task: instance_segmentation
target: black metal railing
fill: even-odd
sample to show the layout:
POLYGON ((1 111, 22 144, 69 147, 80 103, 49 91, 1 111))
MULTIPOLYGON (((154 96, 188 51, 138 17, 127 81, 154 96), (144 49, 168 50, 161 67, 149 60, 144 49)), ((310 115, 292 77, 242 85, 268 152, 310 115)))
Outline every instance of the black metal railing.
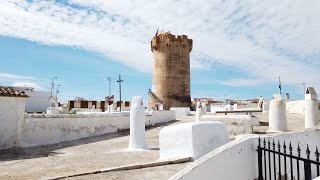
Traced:
POLYGON ((273 138, 272 143, 269 138, 266 142, 265 137, 262 142, 259 136, 258 143, 258 179, 261 180, 271 179, 278 180, 285 180, 289 179, 294 180, 300 180, 301 176, 303 176, 305 180, 312 180, 312 169, 316 172, 313 172, 315 177, 320 176, 319 166, 320 167, 318 146, 314 152, 315 160, 310 159, 310 150, 308 144, 305 152, 306 154, 306 158, 301 157, 301 149, 298 143, 297 150, 297 155, 293 155, 293 148, 290 141, 289 148, 289 155, 287 152, 287 147, 285 142, 281 145, 279 139, 276 144, 273 138), (303 164, 303 170, 301 168, 303 164))

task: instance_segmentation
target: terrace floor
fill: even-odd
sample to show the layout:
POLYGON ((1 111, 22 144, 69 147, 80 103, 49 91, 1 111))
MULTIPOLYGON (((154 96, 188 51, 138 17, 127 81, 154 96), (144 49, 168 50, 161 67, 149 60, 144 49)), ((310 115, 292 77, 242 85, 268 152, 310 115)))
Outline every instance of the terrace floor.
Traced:
MULTIPOLYGON (((127 148, 129 140, 129 130, 121 132, 94 137, 87 138, 53 145, 44 146, 40 146, 29 148, 15 149, 0 151, 0 179, 50 179, 59 177, 92 172, 102 169, 123 166, 133 164, 138 164, 149 163, 158 161, 159 155, 159 132, 165 126, 180 123, 193 121, 196 117, 193 115, 185 117, 177 116, 177 120, 155 126, 147 129, 146 134, 147 144, 153 149, 146 151, 128 151, 127 148)), ((174 164, 147 168, 92 174, 66 178, 69 179, 167 179, 184 168, 192 162, 174 164)), ((304 117, 296 114, 288 114, 288 122, 289 130, 296 131, 303 130, 304 124, 304 117)), ((259 116, 262 126, 253 128, 255 132, 261 134, 266 133, 268 129, 268 114, 263 114, 259 116)))

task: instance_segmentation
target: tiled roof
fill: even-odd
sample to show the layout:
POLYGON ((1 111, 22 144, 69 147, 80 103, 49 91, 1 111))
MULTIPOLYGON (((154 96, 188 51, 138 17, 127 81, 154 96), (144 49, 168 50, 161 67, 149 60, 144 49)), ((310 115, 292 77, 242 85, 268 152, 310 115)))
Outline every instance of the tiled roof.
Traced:
POLYGON ((25 93, 24 91, 15 90, 13 87, 10 87, 0 86, 0 98, 1 96, 12 97, 28 97, 25 93))

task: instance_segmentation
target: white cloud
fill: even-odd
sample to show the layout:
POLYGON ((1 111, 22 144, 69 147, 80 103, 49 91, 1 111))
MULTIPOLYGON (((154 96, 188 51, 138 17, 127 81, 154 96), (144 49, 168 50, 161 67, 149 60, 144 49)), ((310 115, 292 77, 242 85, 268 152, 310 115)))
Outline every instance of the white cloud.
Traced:
POLYGON ((28 76, 22 76, 13 74, 5 73, 0 73, 0 79, 1 81, 12 80, 21 80, 23 79, 28 80, 36 80, 36 78, 28 76))
POLYGON ((38 83, 42 84, 43 83, 40 79, 33 77, 29 76, 25 76, 13 74, 7 73, 0 73, 0 79, 1 85, 6 85, 24 87, 31 87, 35 89, 36 90, 43 90, 43 87, 38 83))
POLYGON ((16 82, 12 84, 11 85, 11 86, 18 87, 31 87, 35 89, 36 90, 42 90, 42 88, 40 87, 41 86, 35 83, 27 82, 16 82))
POLYGON ((230 79, 232 80, 221 81, 220 83, 224 85, 235 87, 246 86, 255 86, 260 85, 266 83, 266 81, 261 79, 230 79))
MULTIPOLYGON (((19 37, 47 44, 72 46, 82 48, 101 53, 115 60, 142 71, 151 72, 152 66, 152 54, 150 50, 150 40, 158 26, 166 30, 170 30, 175 34, 186 34, 194 40, 194 45, 191 64, 192 68, 205 69, 215 69, 217 63, 247 72, 253 77, 267 81, 276 81, 279 75, 287 84, 295 84, 304 82, 312 86, 320 84, 319 74, 320 42, 320 21, 316 18, 319 16, 320 0, 300 1, 285 0, 280 2, 275 0, 265 1, 220 1, 216 0, 210 1, 206 0, 194 1, 190 0, 176 1, 163 0, 155 1, 141 0, 137 1, 121 0, 69 0, 67 4, 56 3, 56 1, 45 1, 35 0, 31 3, 21 0, 5 0, 0 2, 0 35, 19 37)), ((249 85, 260 82, 242 80, 242 84, 249 85)))

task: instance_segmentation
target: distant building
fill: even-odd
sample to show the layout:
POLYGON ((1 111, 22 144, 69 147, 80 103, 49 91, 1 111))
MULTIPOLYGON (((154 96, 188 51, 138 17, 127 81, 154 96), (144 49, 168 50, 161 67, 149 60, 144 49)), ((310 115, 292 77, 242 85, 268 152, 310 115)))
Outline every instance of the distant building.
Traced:
POLYGON ((46 112, 47 108, 52 106, 52 105, 56 104, 56 100, 55 97, 52 97, 50 92, 47 92, 35 91, 34 88, 30 87, 12 87, 16 90, 20 91, 24 91, 27 96, 29 96, 26 103, 25 112, 29 112, 30 113, 34 112, 39 113, 46 112))
MULTIPOLYGON (((69 111, 73 109, 73 108, 90 109, 101 109, 102 112, 108 111, 108 102, 104 101, 93 101, 85 100, 85 99, 81 97, 78 97, 74 100, 69 100, 68 103, 69 111)), ((113 101, 112 100, 110 110, 112 111, 116 111, 119 106, 120 108, 120 102, 118 101, 113 103, 113 101)), ((123 101, 121 105, 123 111, 128 110, 129 110, 130 106, 130 101, 123 101)))
POLYGON ((78 98, 77 96, 76 100, 69 100, 68 103, 69 111, 73 109, 74 108, 92 109, 101 109, 102 112, 104 112, 107 106, 108 105, 104 102, 106 101, 91 101, 85 100, 82 98, 78 98))

